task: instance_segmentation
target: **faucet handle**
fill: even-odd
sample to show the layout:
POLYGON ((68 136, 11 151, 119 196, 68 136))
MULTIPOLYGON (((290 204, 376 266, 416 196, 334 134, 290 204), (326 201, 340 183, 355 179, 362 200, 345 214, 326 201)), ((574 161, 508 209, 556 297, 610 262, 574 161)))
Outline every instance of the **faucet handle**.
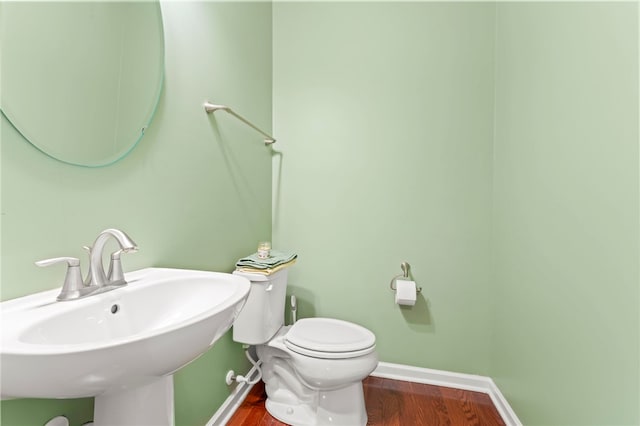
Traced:
POLYGON ((67 263, 69 267, 79 267, 80 263, 79 258, 67 257, 56 257, 58 258, 53 258, 36 261, 35 264, 40 267, 45 267, 64 262, 68 262, 67 263))
POLYGON ((109 269, 107 274, 107 278, 108 282, 112 285, 120 282, 124 282, 124 275, 121 261, 120 256, 125 250, 121 249, 116 251, 111 254, 110 259, 109 269))
POLYGON ((66 262, 68 266, 61 292, 57 297, 58 302, 59 301, 75 299, 81 296, 85 293, 84 289, 85 289, 80 268, 80 262, 78 258, 68 257, 60 257, 54 258, 46 259, 35 262, 36 265, 40 267, 45 267, 66 262))

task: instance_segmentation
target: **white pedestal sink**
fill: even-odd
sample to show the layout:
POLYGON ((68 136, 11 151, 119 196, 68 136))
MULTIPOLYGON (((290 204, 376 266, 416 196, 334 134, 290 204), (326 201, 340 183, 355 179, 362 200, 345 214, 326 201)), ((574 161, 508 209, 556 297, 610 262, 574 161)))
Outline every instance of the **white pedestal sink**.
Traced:
POLYGON ((73 301, 55 302, 59 288, 0 303, 2 342, 0 349, 0 390, 2 398, 66 398, 95 397, 95 426, 168 426, 174 423, 173 396, 173 373, 205 352, 229 329, 248 296, 250 284, 246 278, 224 273, 160 268, 149 268, 125 274, 129 285, 112 291, 73 301))

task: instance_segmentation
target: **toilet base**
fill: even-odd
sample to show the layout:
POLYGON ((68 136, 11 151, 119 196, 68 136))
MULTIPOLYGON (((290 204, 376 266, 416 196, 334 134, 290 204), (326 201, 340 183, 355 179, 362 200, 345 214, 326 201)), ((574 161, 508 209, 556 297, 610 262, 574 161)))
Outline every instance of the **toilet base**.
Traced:
POLYGON ((301 404, 296 405, 279 402, 275 402, 267 398, 265 406, 268 413, 281 422, 297 426, 314 426, 317 424, 311 419, 315 419, 315 414, 308 406, 301 404))
POLYGON ((367 418, 362 382, 356 382, 346 387, 330 391, 318 391, 318 404, 316 408, 303 404, 295 404, 273 401, 268 397, 266 401, 266 409, 273 417, 282 422, 296 426, 366 426, 367 418))

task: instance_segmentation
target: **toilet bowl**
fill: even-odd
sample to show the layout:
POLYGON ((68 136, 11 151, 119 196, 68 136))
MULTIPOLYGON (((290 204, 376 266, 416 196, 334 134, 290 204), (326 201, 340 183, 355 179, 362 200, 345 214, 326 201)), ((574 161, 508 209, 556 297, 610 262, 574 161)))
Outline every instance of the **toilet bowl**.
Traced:
POLYGON ((233 272, 248 278, 251 282, 251 289, 246 303, 233 325, 233 339, 237 342, 256 346, 258 356, 261 361, 262 377, 267 395, 266 409, 273 417, 287 424, 304 426, 342 425, 349 426, 366 425, 367 417, 361 381, 377 367, 378 359, 375 349, 375 335, 366 328, 350 322, 328 318, 304 318, 289 326, 284 326, 284 304, 286 296, 287 270, 283 269, 270 276, 233 272))

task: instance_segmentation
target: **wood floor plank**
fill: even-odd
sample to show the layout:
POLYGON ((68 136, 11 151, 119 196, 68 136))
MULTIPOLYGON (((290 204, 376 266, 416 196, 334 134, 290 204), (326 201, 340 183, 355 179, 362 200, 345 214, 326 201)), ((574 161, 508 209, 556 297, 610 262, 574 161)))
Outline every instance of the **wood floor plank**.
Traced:
MULTIPOLYGON (((431 426, 505 426, 505 425, 489 396, 483 393, 423 384, 374 377, 370 376, 363 381, 363 387, 368 417, 368 426, 416 426, 420 425, 431 426)), ((275 419, 265 409, 266 395, 263 382, 259 382, 252 389, 247 397, 226 425, 231 426, 286 426, 286 424, 275 419)))
POLYGON ((454 424, 462 424, 472 426, 494 425, 503 426, 504 424, 493 404, 489 396, 483 393, 466 391, 460 389, 448 388, 442 388, 441 391, 450 410, 456 417, 451 419, 454 424))
POLYGON ((427 425, 450 425, 450 413, 442 395, 440 387, 421 384, 408 382, 401 382, 403 386, 407 401, 405 410, 407 418, 411 423, 406 424, 427 425))
POLYGON ((376 425, 401 426, 402 397, 401 392, 393 383, 386 383, 384 379, 373 377, 367 377, 367 384, 363 387, 365 398, 365 404, 367 408, 368 420, 368 425, 376 425))

